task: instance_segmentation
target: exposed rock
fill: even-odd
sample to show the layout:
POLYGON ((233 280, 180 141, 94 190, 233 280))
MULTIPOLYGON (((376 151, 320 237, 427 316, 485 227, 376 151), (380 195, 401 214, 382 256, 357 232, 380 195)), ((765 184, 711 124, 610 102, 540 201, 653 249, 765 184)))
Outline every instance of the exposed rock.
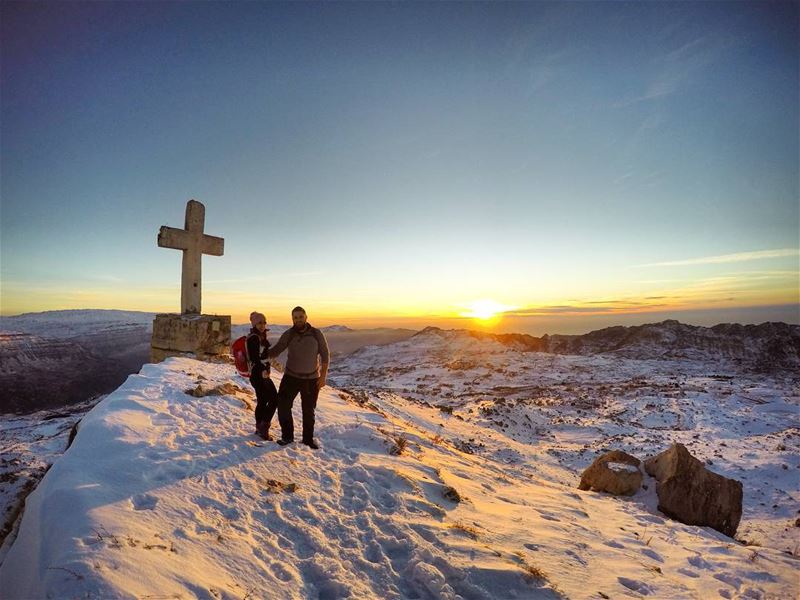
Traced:
POLYGON ((659 502, 658 508, 667 515, 685 524, 707 526, 733 538, 740 521, 742 513, 743 488, 741 482, 721 476, 706 469, 701 461, 692 456, 684 446, 676 443, 667 450, 645 461, 645 470, 657 480, 656 489, 659 502))
POLYGON ((77 435, 80 422, 78 419, 71 428, 66 447, 68 450, 77 435))
POLYGON ((442 493, 443 497, 450 501, 458 503, 463 499, 457 490, 451 486, 444 486, 442 493))
POLYGON ((639 467, 642 462, 635 457, 619 450, 613 450, 599 457, 583 472, 578 488, 582 490, 589 490, 610 493, 616 495, 633 495, 641 485, 643 477, 639 467))
POLYGON ((237 393, 243 393, 251 395, 248 390, 230 382, 225 382, 225 383, 212 387, 204 386, 201 382, 194 388, 189 388, 183 391, 187 394, 196 397, 230 395, 234 395, 237 393))
POLYGON ((293 482, 287 483, 281 481, 270 479, 264 480, 264 491, 272 493, 294 493, 297 489, 297 484, 293 482))

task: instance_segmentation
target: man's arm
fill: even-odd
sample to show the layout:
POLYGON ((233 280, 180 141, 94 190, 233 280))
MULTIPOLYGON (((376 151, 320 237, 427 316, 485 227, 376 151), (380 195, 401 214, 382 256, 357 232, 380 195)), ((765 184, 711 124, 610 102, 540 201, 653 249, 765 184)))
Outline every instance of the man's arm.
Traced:
POLYGON ((317 330, 318 334, 317 339, 319 348, 320 362, 321 363, 320 370, 320 376, 318 382, 318 389, 320 389, 326 385, 326 381, 329 365, 329 349, 324 335, 321 330, 317 330))
POLYGON ((274 358, 281 354, 288 346, 289 341, 291 337, 291 329, 287 329, 281 336, 276 344, 269 349, 267 354, 270 359, 274 358))

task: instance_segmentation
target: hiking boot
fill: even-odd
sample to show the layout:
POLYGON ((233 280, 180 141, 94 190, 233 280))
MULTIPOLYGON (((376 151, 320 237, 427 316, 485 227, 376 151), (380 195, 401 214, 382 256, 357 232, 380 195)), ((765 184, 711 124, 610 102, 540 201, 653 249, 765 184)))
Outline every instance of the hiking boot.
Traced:
POLYGON ((294 440, 290 440, 281 439, 277 440, 277 444, 281 446, 285 446, 293 443, 294 440))
POLYGON ((313 440, 305 440, 304 439, 303 444, 315 450, 319 449, 319 445, 313 440))
POLYGON ((266 422, 261 421, 256 424, 256 434, 260 437, 265 440, 269 440, 270 438, 268 432, 268 428, 266 422))

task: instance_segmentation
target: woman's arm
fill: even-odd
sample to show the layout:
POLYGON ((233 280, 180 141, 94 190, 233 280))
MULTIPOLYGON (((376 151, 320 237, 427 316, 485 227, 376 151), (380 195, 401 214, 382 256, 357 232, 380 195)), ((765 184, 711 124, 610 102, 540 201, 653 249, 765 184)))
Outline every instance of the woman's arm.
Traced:
POLYGON ((260 344, 258 336, 254 334, 248 336, 246 343, 248 359, 251 370, 251 375, 260 375, 265 368, 260 359, 260 344))

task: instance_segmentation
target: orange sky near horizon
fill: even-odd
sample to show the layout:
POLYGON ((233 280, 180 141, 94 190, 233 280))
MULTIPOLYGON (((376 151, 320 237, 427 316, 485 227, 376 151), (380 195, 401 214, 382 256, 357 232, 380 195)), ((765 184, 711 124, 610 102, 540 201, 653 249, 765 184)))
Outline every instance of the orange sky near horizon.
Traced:
MULTIPOLYGON (((448 302, 439 294, 410 298, 370 290, 367 298, 362 294, 343 301, 309 291, 294 296, 242 291, 212 281, 203 295, 203 312, 210 314, 230 314, 234 323, 246 323, 251 310, 265 311, 270 323, 288 324, 290 309, 299 303, 307 309, 310 321, 320 326, 343 324, 355 328, 396 327, 418 329, 428 326, 477 329, 499 332, 548 333, 581 333, 608 326, 638 324, 671 318, 699 325, 711 325, 721 322, 761 322, 769 320, 800 322, 797 271, 790 268, 767 270, 761 268, 747 271, 707 273, 706 277, 687 277, 687 266, 681 264, 684 280, 656 280, 644 286, 629 285, 618 295, 572 297, 561 300, 554 297, 548 302, 527 303, 514 293, 448 302)), ((136 287, 120 293, 118 282, 106 282, 102 285, 71 290, 42 288, 29 300, 21 296, 15 304, 3 303, 2 314, 6 316, 28 312, 63 309, 99 308, 156 312, 174 312, 178 310, 180 285, 158 288, 136 287)), ((795 260, 795 256, 786 252, 779 260, 795 260)), ((5 284, 4 300, 12 296, 5 284)))

